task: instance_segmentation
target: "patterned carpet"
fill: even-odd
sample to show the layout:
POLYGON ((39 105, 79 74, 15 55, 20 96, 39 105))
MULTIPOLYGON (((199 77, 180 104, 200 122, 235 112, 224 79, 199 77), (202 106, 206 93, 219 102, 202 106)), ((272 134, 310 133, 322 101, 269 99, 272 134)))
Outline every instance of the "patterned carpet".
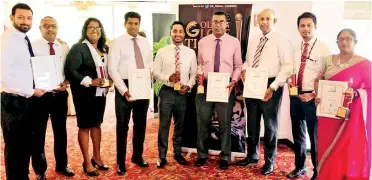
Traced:
MULTIPOLYGON (((231 164, 228 170, 224 171, 218 168, 218 156, 211 156, 206 165, 200 168, 195 167, 191 164, 196 160, 196 154, 192 154, 185 158, 189 161, 189 165, 185 167, 178 165, 173 158, 172 149, 172 143, 169 143, 170 148, 168 152, 168 163, 164 169, 157 169, 155 166, 158 158, 157 143, 158 119, 152 119, 148 121, 146 134, 144 159, 150 163, 150 167, 142 169, 130 162, 132 151, 132 146, 131 142, 132 136, 132 131, 129 132, 129 138, 127 162, 127 174, 124 176, 117 176, 116 171, 116 132, 115 134, 116 123, 114 111, 113 97, 111 92, 107 102, 107 107, 104 122, 102 126, 102 140, 101 147, 102 157, 105 163, 112 168, 108 171, 100 171, 101 175, 95 179, 145 179, 149 180, 178 179, 182 180, 195 179, 227 179, 231 180, 240 179, 264 180, 268 179, 271 180, 286 179, 286 174, 294 168, 294 153, 284 145, 278 145, 278 153, 274 173, 267 176, 260 175, 260 170, 263 163, 263 148, 260 149, 261 153, 260 161, 257 166, 243 167, 238 167, 233 164, 231 164)), ((77 135, 78 129, 76 125, 76 118, 73 116, 68 118, 67 122, 68 132, 68 144, 69 166, 75 171, 76 175, 72 179, 93 179, 85 175, 81 166, 82 162, 82 157, 77 140, 77 135)), ((53 151, 53 132, 49 121, 48 125, 45 149, 48 162, 48 169, 46 173, 48 179, 68 179, 54 171, 55 165, 53 151)), ((4 160, 3 152, 0 152, 0 179, 5 179, 4 160)), ((306 175, 298 179, 309 179, 312 174, 312 167, 307 177, 306 175)), ((30 165, 30 178, 35 180, 35 175, 30 165)), ((310 157, 307 157, 307 167, 311 167, 310 157)), ((3 140, 1 136, 1 151, 4 147, 3 140)), ((170 137, 173 136, 171 131, 170 137)), ((89 152, 92 153, 92 148, 89 152)))

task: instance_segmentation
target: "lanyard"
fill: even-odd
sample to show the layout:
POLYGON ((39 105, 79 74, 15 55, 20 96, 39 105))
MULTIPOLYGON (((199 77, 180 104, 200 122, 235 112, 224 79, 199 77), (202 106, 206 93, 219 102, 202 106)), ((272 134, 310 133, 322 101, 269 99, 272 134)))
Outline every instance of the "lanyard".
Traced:
MULTIPOLYGON (((310 59, 310 56, 315 44, 316 44, 317 40, 317 37, 316 39, 312 45, 311 50, 310 48, 309 55, 305 58, 310 60, 313 61, 315 60, 310 59)), ((301 56, 303 53, 303 42, 301 42, 301 56)))

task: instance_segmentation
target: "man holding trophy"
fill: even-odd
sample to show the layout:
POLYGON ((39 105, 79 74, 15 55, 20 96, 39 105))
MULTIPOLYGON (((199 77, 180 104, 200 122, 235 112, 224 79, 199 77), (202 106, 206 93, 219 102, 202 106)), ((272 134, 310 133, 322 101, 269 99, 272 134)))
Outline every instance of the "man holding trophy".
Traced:
POLYGON ((226 13, 218 11, 213 14, 212 25, 213 34, 207 36, 200 40, 198 46, 198 58, 199 70, 197 79, 199 85, 197 94, 195 99, 197 112, 197 126, 198 130, 197 141, 197 148, 198 158, 194 165, 199 167, 205 164, 208 158, 208 149, 207 142, 209 135, 209 130, 211 126, 211 118, 214 110, 216 110, 219 121, 219 126, 221 130, 221 154, 220 169, 228 169, 230 156, 231 156, 231 121, 233 106, 235 99, 235 95, 234 88, 239 79, 241 71, 242 64, 240 43, 238 39, 226 33, 227 22, 226 13), (207 101, 206 93, 203 93, 204 88, 203 87, 207 85, 208 72, 221 73, 227 73, 231 76, 229 82, 226 88, 228 88, 228 93, 227 102, 213 102, 207 101))
POLYGON ((314 101, 315 94, 314 91, 314 81, 322 67, 324 67, 325 63, 324 58, 330 54, 327 45, 315 36, 315 31, 317 27, 317 20, 315 15, 309 12, 306 12, 299 16, 297 22, 298 30, 302 38, 302 43, 299 42, 295 49, 294 58, 294 66, 293 73, 288 84, 290 88, 290 112, 292 123, 292 132, 294 140, 295 162, 295 169, 286 176, 289 178, 296 178, 306 173, 305 161, 306 157, 306 128, 309 135, 311 144, 311 156, 314 169, 313 179, 316 179, 317 175, 317 151, 318 129, 318 119, 316 113, 316 107, 314 101))
POLYGON ((187 94, 195 83, 196 70, 197 66, 196 55, 193 50, 183 45, 185 34, 185 27, 183 23, 179 21, 172 22, 170 29, 170 33, 173 43, 160 49, 157 54, 154 63, 154 78, 163 82, 163 85, 159 93, 160 100, 159 103, 159 116, 160 122, 158 134, 158 140, 159 160, 157 163, 157 168, 163 168, 167 162, 166 157, 168 146, 168 138, 172 114, 174 118, 174 134, 173 138, 174 152, 174 158, 180 165, 187 165, 187 161, 181 154, 181 145, 184 121, 187 104, 187 94))

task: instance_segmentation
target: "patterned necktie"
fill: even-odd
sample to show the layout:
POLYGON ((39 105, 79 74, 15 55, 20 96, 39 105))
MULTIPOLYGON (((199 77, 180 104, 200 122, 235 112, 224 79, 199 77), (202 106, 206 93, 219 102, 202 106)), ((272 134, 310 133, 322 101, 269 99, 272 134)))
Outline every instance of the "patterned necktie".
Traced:
POLYGON ((176 46, 175 61, 176 72, 180 73, 180 51, 179 53, 180 48, 176 46))
POLYGON ((220 43, 219 45, 220 39, 216 39, 217 43, 216 44, 215 54, 214 63, 214 72, 219 72, 220 64, 220 43))
POLYGON ((259 64, 260 58, 261 53, 268 39, 268 38, 264 36, 265 37, 261 37, 260 40, 260 42, 258 46, 257 47, 255 54, 253 63, 252 67, 255 68, 257 68, 259 64))
POLYGON ((25 40, 27 41, 28 49, 31 57, 34 57, 34 55, 32 47, 29 39, 28 36, 25 36, 25 40))
POLYGON ((136 60, 137 69, 144 69, 144 64, 140 49, 137 42, 137 38, 132 38, 132 39, 134 43, 135 61, 136 60))
POLYGON ((51 42, 47 43, 49 44, 50 50, 50 55, 55 55, 55 51, 53 47, 53 44, 55 44, 51 42))
POLYGON ((298 75, 298 80, 297 84, 299 89, 301 90, 302 88, 303 79, 304 71, 306 63, 307 56, 308 52, 308 45, 310 44, 306 43, 305 42, 304 47, 301 57, 301 63, 298 75))

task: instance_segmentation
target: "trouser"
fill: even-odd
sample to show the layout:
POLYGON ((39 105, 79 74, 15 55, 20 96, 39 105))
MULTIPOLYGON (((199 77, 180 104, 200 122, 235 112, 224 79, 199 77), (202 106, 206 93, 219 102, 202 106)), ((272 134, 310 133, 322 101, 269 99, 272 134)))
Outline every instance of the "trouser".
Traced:
POLYGON ((168 138, 172 115, 173 113, 174 121, 174 129, 173 140, 174 154, 178 155, 181 154, 181 146, 183 129, 185 113, 187 104, 187 94, 181 94, 173 89, 173 87, 169 87, 164 84, 161 89, 159 94, 160 100, 160 107, 159 105, 160 113, 159 111, 160 122, 158 134, 158 142, 159 158, 166 158, 168 147, 168 138))
POLYGON ((45 136, 47 127, 47 123, 50 115, 52 126, 54 138, 54 153, 56 164, 56 170, 62 170, 66 168, 68 163, 67 152, 67 137, 66 124, 68 107, 67 102, 68 95, 67 91, 63 91, 58 93, 54 93, 50 92, 43 95, 42 97, 35 99, 35 104, 39 110, 34 113, 33 117, 34 121, 33 126, 34 132, 33 136, 32 165, 34 170, 36 174, 44 174, 47 169, 47 161, 45 155, 44 149, 45 143, 45 136))
MULTIPOLYGON (((133 151, 132 160, 138 160, 142 158, 143 150, 143 146, 145 138, 146 128, 147 113, 149 105, 149 100, 137 100, 133 102, 128 102, 122 94, 115 88, 115 107, 117 122, 116 128, 117 150, 117 164, 121 167, 125 167, 125 162, 127 143, 127 139, 129 127, 129 123, 131 112, 133 112, 133 140, 132 138, 133 144, 133 151)), ((128 87, 128 81, 124 80, 125 83, 128 87)))

